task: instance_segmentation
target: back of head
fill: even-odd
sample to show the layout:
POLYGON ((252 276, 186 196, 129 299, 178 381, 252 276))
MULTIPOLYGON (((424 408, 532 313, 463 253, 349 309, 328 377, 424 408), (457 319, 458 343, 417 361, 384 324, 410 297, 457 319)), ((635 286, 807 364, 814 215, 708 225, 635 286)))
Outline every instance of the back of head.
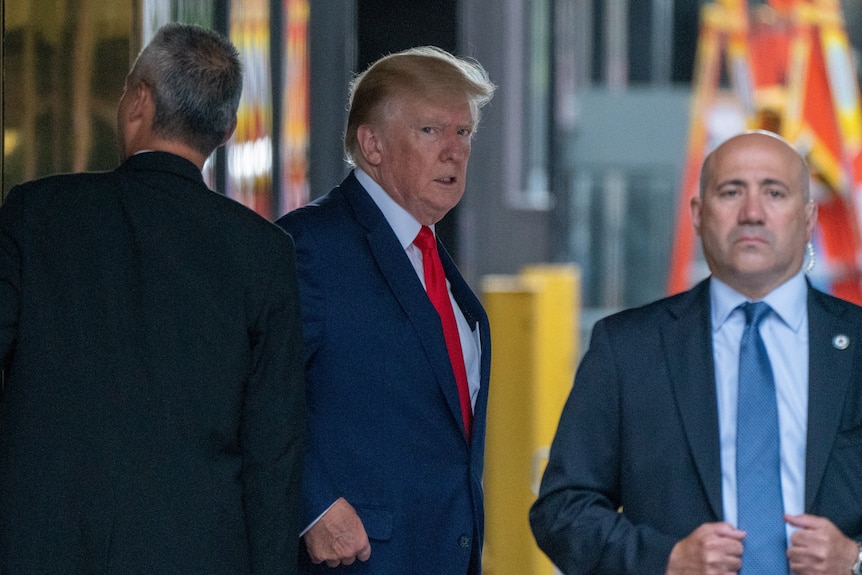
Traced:
POLYGON ((461 95, 470 102, 475 127, 479 121, 481 108, 492 99, 496 87, 490 81, 486 72, 478 62, 456 57, 445 51, 432 46, 423 46, 388 55, 376 61, 354 79, 350 86, 348 122, 344 140, 344 147, 348 162, 354 165, 361 156, 357 139, 357 131, 360 125, 384 121, 387 113, 387 106, 396 98, 404 95, 421 97, 433 100, 436 95, 461 95))
POLYGON ((155 113, 152 129, 159 138, 180 141, 207 156, 220 145, 233 127, 242 89, 242 70, 237 49, 225 38, 216 32, 192 25, 173 23, 160 28, 149 44, 141 51, 127 79, 127 85, 146 84, 153 94, 155 113))

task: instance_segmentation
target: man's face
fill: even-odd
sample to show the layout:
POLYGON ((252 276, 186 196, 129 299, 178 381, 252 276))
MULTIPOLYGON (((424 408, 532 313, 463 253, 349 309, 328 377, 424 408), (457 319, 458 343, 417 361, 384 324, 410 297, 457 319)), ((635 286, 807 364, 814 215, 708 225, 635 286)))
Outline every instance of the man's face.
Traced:
POLYGON ((371 165, 371 174, 386 192, 421 223, 427 225, 436 223, 459 202, 465 190, 467 165, 470 154, 474 122, 468 98, 449 95, 436 99, 402 96, 394 103, 389 117, 378 127, 371 128, 375 135, 374 153, 364 152, 366 161, 371 165))
POLYGON ((803 262, 806 242, 810 239, 816 220, 816 205, 804 198, 802 161, 786 143, 769 135, 753 133, 735 137, 721 145, 710 157, 704 175, 703 195, 692 199, 691 208, 694 227, 701 239, 705 257, 714 276, 750 298, 759 299, 786 281, 800 270, 803 262))

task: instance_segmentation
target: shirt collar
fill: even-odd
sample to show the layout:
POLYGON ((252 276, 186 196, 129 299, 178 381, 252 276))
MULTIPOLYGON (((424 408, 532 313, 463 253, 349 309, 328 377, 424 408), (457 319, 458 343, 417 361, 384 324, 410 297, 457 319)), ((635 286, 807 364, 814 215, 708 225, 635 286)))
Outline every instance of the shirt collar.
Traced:
MULTIPOLYGON (((765 296, 762 300, 767 303, 781 320, 792 330, 796 333, 802 326, 807 310, 807 284, 804 274, 801 270, 797 274, 765 296)), ((712 329, 718 331, 734 310, 746 301, 750 301, 744 296, 713 276, 710 280, 710 294, 712 329)))
MULTIPOLYGON (((421 229, 421 224, 389 195, 379 184, 360 168, 354 168, 354 174, 356 178, 366 191, 380 210, 395 233, 404 250, 410 246, 421 229)), ((430 229, 434 230, 433 224, 430 229)))

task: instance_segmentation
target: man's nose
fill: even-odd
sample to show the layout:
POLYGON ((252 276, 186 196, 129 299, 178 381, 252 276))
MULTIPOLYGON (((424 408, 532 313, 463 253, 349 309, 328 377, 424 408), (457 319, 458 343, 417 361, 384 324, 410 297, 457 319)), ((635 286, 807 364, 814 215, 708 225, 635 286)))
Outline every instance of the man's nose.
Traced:
POLYGON ((462 161, 468 159, 470 152, 470 141, 468 137, 456 133, 446 137, 441 153, 442 161, 462 161))
POLYGON ((763 205, 763 199, 760 194, 752 192, 745 193, 739 216, 740 218, 740 223, 762 223, 764 214, 763 205))

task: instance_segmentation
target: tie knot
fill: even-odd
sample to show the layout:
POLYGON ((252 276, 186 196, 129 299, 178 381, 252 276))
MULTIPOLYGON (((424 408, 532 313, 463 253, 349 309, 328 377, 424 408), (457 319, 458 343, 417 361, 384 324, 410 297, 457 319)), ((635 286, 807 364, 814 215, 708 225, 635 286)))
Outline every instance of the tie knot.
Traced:
POLYGON ((762 319, 771 311, 771 307, 766 303, 762 301, 756 302, 746 302, 742 307, 746 315, 746 325, 752 325, 756 328, 762 319))
POLYGON ((433 233, 430 227, 423 225, 420 230, 413 243, 424 253, 430 250, 436 251, 436 241, 433 233))

